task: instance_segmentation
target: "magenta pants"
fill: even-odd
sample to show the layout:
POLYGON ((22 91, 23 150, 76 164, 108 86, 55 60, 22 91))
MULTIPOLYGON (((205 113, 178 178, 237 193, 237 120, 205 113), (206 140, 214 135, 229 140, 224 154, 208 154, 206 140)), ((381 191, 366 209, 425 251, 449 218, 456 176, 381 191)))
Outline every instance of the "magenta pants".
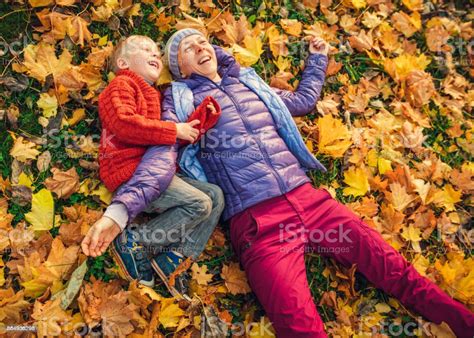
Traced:
POLYGON ((472 338, 474 334, 474 315, 462 304, 454 300, 427 278, 420 275, 412 265, 396 250, 383 240, 379 233, 367 225, 347 207, 333 199, 326 190, 313 188, 308 182, 284 195, 267 200, 245 210, 231 218, 231 241, 245 271, 250 285, 266 312, 279 337, 295 338, 300 337, 327 337, 324 328, 324 324, 318 313, 310 292, 305 271, 304 252, 309 250, 334 259, 345 267, 357 264, 357 270, 376 286, 399 300, 403 305, 432 322, 439 324, 444 320, 459 337, 472 338))

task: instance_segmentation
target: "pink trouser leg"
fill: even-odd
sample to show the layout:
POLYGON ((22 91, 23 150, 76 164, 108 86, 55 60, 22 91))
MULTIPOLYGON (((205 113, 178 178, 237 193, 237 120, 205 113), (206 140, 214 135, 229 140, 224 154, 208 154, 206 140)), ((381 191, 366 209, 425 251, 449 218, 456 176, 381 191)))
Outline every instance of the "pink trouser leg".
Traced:
POLYGON ((263 307, 279 338, 323 338, 327 336, 324 330, 324 325, 317 311, 311 295, 307 280, 304 261, 304 241, 300 234, 303 227, 299 218, 294 209, 284 196, 281 196, 259 204, 234 217, 231 222, 231 240, 235 250, 239 256, 250 285, 263 307), (280 232, 280 224, 290 224, 294 225, 291 233, 280 232), (288 236, 291 240, 285 241, 288 236))
POLYGON ((445 321, 459 338, 472 338, 474 334, 474 314, 462 304, 454 300, 429 279, 420 275, 412 265, 396 250, 383 240, 379 233, 367 225, 347 207, 333 199, 328 192, 322 189, 315 189, 309 185, 298 188, 299 194, 290 194, 288 198, 297 209, 307 230, 308 242, 314 250, 334 259, 347 267, 357 263, 357 270, 376 286, 396 298, 409 309, 437 324, 445 321))

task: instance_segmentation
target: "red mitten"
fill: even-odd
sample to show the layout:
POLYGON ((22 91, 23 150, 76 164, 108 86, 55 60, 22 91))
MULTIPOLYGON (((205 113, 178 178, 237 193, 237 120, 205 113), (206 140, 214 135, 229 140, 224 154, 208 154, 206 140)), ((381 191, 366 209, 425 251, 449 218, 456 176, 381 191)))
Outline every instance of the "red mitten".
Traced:
MULTIPOLYGON (((221 109, 219 105, 216 100, 212 96, 207 96, 189 117, 187 122, 190 122, 194 120, 198 120, 201 122, 193 127, 201 131, 194 143, 198 142, 202 136, 204 134, 210 129, 215 126, 221 114, 221 109), (215 111, 206 107, 210 104, 214 105, 215 111)), ((179 140, 180 146, 186 145, 191 142, 184 140, 179 140)))

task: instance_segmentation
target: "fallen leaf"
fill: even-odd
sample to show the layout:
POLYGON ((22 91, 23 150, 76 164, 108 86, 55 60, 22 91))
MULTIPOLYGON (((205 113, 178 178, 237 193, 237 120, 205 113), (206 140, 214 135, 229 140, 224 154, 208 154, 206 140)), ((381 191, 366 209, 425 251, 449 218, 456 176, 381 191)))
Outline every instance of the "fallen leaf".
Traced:
POLYGON ((52 168, 51 171, 53 173, 53 177, 47 178, 44 183, 47 189, 53 192, 60 198, 66 199, 70 197, 74 193, 78 191, 80 187, 79 181, 79 177, 74 166, 72 168, 66 171, 62 171, 57 168, 52 168))
POLYGON ((251 290, 248 284, 246 276, 244 271, 240 270, 238 263, 232 262, 228 265, 224 264, 222 268, 221 276, 224 280, 226 286, 230 293, 234 295, 237 294, 245 294, 251 292, 251 290))
POLYGON ((31 224, 31 229, 37 231, 45 231, 49 230, 53 227, 54 217, 54 201, 51 192, 46 189, 42 189, 38 192, 32 195, 32 206, 31 211, 24 215, 27 222, 31 224))

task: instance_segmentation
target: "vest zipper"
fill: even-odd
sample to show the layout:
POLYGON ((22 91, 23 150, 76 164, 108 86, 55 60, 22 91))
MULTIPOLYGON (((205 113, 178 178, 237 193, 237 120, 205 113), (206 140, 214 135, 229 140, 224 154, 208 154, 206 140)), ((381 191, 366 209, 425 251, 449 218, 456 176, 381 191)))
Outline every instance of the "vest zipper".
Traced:
POLYGON ((214 82, 210 80, 210 81, 230 98, 236 108, 238 113, 242 120, 247 131, 252 137, 253 140, 255 140, 260 150, 267 165, 270 169, 275 177, 278 183, 281 194, 285 193, 284 184, 281 178, 273 167, 267 152, 264 147, 260 139, 255 137, 253 131, 249 126, 249 123, 246 116, 244 116, 243 112, 241 113, 240 107, 233 96, 233 95, 226 91, 225 88, 214 82))

